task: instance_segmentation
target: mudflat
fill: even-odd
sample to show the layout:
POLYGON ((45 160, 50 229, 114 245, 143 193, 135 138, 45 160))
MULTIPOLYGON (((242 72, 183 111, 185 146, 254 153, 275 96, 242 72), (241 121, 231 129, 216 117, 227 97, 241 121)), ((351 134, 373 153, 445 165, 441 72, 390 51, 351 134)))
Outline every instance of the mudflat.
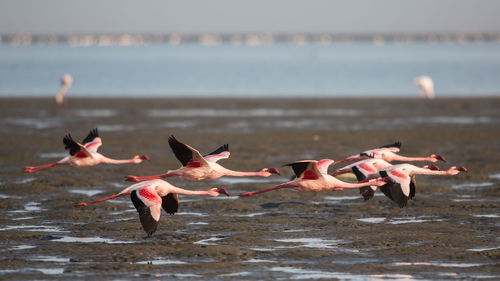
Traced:
MULTIPOLYGON (((310 279, 367 280, 461 280, 466 279, 499 280, 500 274, 500 98, 422 100, 416 99, 71 99, 66 107, 57 107, 53 99, 3 98, 0 104, 0 208, 2 212, 0 219, 0 279, 88 280, 165 279, 194 280, 306 280, 310 279), (238 193, 267 188, 289 180, 293 173, 290 168, 281 166, 297 160, 330 158, 335 160, 396 141, 402 141, 401 156, 428 156, 435 153, 445 155, 447 162, 436 162, 443 170, 455 165, 464 165, 470 171, 453 176, 417 176, 416 196, 402 209, 379 192, 373 199, 365 202, 356 190, 304 193, 291 190, 274 191, 247 198, 239 198, 238 193), (95 200, 118 192, 131 184, 123 180, 126 175, 153 175, 180 167, 166 141, 171 134, 205 154, 228 142, 232 157, 218 163, 233 170, 255 171, 265 167, 277 167, 282 175, 265 178, 222 178, 218 180, 193 182, 175 178, 166 179, 173 184, 190 190, 206 190, 213 187, 225 187, 230 197, 181 196, 179 213, 171 216, 163 212, 157 232, 150 238, 146 237, 130 199, 125 197, 85 207, 74 207, 75 203, 95 200), (104 143, 99 151, 108 157, 122 159, 144 154, 152 159, 137 165, 102 165, 86 168, 59 166, 32 173, 22 173, 22 167, 55 162, 67 154, 62 143, 63 136, 68 133, 80 141, 96 126, 104 143)), ((342 177, 347 181, 354 181, 353 177, 342 177)))

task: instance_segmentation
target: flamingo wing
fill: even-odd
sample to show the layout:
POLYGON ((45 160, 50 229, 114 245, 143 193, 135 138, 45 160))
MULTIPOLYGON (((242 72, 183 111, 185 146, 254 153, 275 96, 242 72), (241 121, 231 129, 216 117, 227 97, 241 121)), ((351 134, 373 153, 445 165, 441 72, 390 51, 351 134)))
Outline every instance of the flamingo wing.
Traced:
POLYGON ((317 165, 317 161, 313 160, 302 160, 304 161, 299 161, 292 163, 284 165, 285 166, 291 166, 295 173, 296 177, 304 180, 311 179, 317 179, 321 177, 322 177, 322 175, 317 165))
POLYGON ((102 145, 102 141, 100 137, 99 136, 97 128, 93 128, 95 129, 92 129, 82 143, 89 151, 93 152, 97 152, 98 148, 102 145))
POLYGON ((156 231, 159 220, 161 214, 162 198, 159 196, 151 185, 147 185, 140 188, 136 189, 132 191, 130 196, 133 203, 139 215, 140 220, 144 230, 150 236, 156 231))
POLYGON ((409 176, 401 171, 397 169, 386 170, 380 171, 380 175, 383 177, 388 177, 392 179, 392 182, 387 183, 379 188, 387 197, 394 201, 402 208, 406 206, 411 194, 410 188, 411 180, 409 176))
MULTIPOLYGON (((353 164, 351 168, 357 179, 359 181, 365 180, 368 176, 369 175, 375 172, 377 172, 377 169, 373 166, 372 159, 368 159, 368 160, 359 161, 359 162, 353 164)), ((369 200, 369 199, 373 198, 376 188, 377 187, 366 186, 365 187, 361 187, 359 190, 365 201, 369 200)))
POLYGON ((229 158, 230 154, 229 149, 229 145, 227 144, 225 144, 223 145, 214 151, 206 155, 203 155, 203 157, 206 161, 214 163, 222 159, 226 159, 229 158))
POLYGON ((190 146, 180 142, 172 135, 168 140, 170 146, 173 152, 177 159, 181 162, 182 166, 188 166, 190 165, 195 166, 208 165, 208 163, 199 152, 199 151, 190 146))
POLYGON ((399 141, 397 141, 397 142, 379 147, 380 148, 385 148, 389 150, 390 151, 395 152, 399 152, 402 145, 403 144, 399 141))
POLYGON ((88 155, 84 152, 82 151, 82 147, 76 142, 73 140, 71 134, 67 134, 63 139, 63 143, 65 146, 65 148, 67 151, 68 149, 71 156, 82 157, 80 158, 88 157, 88 155))
POLYGON ((178 194, 174 193, 170 193, 165 196, 161 197, 162 201, 162 207, 168 214, 173 215, 178 211, 179 203, 178 194))

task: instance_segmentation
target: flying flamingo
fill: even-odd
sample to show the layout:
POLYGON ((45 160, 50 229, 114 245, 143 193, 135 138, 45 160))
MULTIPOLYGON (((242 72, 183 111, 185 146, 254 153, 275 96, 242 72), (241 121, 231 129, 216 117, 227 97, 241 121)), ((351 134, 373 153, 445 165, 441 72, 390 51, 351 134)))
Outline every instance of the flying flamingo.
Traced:
POLYGON ((334 163, 334 160, 330 159, 317 160, 304 160, 285 165, 286 166, 291 166, 296 176, 294 180, 263 190, 258 191, 241 193, 239 196, 244 197, 256 195, 262 193, 284 188, 292 188, 299 191, 306 192, 316 192, 328 190, 341 190, 345 188, 358 188, 371 185, 379 186, 387 183, 381 179, 376 179, 360 183, 349 183, 341 181, 330 175, 327 172, 328 167, 334 163))
POLYGON ((378 148, 364 151, 364 152, 354 155, 350 156, 345 159, 335 162, 334 165, 345 162, 353 161, 357 161, 369 158, 382 159, 387 162, 398 161, 410 162, 411 161, 421 161, 436 162, 439 160, 446 161, 442 155, 437 154, 433 154, 427 157, 410 157, 402 156, 397 154, 400 150, 402 143, 398 141, 392 144, 382 146, 378 148))
POLYGON ((67 100, 66 95, 68 90, 72 84, 73 80, 71 75, 69 74, 64 74, 61 79, 61 85, 59 91, 56 96, 56 102, 58 105, 62 105, 67 103, 67 100))
POLYGON ((160 216, 162 207, 168 214, 173 215, 178 211, 179 201, 178 194, 193 195, 205 195, 215 197, 222 194, 229 195, 225 189, 221 188, 213 188, 207 191, 193 191, 182 189, 162 180, 152 180, 134 184, 124 189, 118 193, 105 198, 90 202, 77 203, 75 206, 84 206, 120 197, 129 195, 139 215, 140 220, 144 230, 149 237, 156 231, 160 216))
POLYGON ((428 76, 418 76, 420 77, 415 77, 413 80, 413 84, 417 85, 420 89, 420 96, 424 98, 433 99, 435 98, 434 87, 434 83, 432 79, 428 76))
POLYGON ((243 177, 248 176, 268 177, 275 173, 279 175, 279 171, 275 168, 265 168, 256 172, 244 172, 231 170, 227 169, 216 163, 219 160, 229 158, 230 154, 228 144, 223 145, 213 152, 203 156, 199 152, 199 151, 190 146, 180 142, 174 137, 174 136, 170 136, 168 140, 170 146, 176 157, 181 162, 182 167, 176 170, 169 170, 167 173, 153 176, 140 177, 127 175, 127 181, 134 181, 132 182, 178 176, 195 181, 206 179, 216 179, 225 176, 243 177))
POLYGON ((421 168, 410 164, 405 163, 403 164, 392 165, 368 176, 364 181, 368 181, 375 177, 382 177, 387 183, 379 188, 386 196, 397 203, 402 208, 407 205, 407 201, 415 196, 416 187, 415 186, 415 175, 455 175, 462 171, 463 172, 467 172, 466 168, 462 166, 453 166, 447 170, 441 171, 439 169, 436 165, 432 164, 421 168))
POLYGON ((24 172, 34 172, 43 169, 59 165, 69 165, 79 167, 85 167, 97 165, 101 163, 112 164, 118 164, 133 163, 138 164, 145 160, 149 160, 149 157, 145 155, 141 156, 136 155, 132 159, 118 160, 108 158, 97 152, 98 149, 102 144, 101 138, 99 137, 97 128, 94 128, 83 141, 83 145, 73 140, 70 134, 66 135, 63 139, 65 149, 69 150, 70 155, 54 163, 40 166, 30 166, 24 167, 24 172))
MULTIPOLYGON (((376 173, 380 170, 392 165, 391 164, 382 159, 377 159, 371 158, 369 159, 365 159, 344 167, 331 174, 332 176, 336 176, 347 173, 354 173, 358 181, 362 181, 372 174, 376 173)), ((377 187, 375 186, 366 186, 360 188, 360 193, 363 197, 365 201, 372 198, 377 187)))

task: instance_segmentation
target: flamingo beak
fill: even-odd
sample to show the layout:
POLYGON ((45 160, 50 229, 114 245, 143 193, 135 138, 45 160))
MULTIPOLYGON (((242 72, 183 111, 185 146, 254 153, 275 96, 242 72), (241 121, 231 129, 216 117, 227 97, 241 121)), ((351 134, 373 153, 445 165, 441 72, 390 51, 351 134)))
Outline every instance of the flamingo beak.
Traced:
POLYGON ((139 157, 143 160, 150 160, 150 159, 147 155, 143 155, 139 157))
POLYGON ((457 167, 458 172, 459 171, 462 171, 467 173, 468 171, 465 167, 461 166, 457 167))
POLYGON ((229 194, 226 189, 222 188, 218 188, 217 191, 217 192, 221 194, 226 194, 224 195, 229 196, 229 194))
POLYGON ((428 169, 431 170, 440 170, 440 169, 437 165, 431 164, 429 166, 428 164, 428 169))
POLYGON ((438 160, 442 160, 440 161, 446 162, 446 160, 442 155, 438 154, 436 156, 435 154, 435 158, 438 160))
POLYGON ((268 168, 268 172, 272 174, 275 174, 280 175, 280 173, 278 169, 274 168, 268 168))

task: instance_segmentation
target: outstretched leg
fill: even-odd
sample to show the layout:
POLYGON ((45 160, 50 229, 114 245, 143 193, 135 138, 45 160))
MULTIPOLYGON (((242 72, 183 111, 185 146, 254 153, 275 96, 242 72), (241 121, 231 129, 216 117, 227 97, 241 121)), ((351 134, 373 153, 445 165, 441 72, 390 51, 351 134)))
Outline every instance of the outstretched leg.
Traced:
POLYGON ((44 169, 52 167, 57 165, 61 165, 61 163, 55 162, 57 163, 53 163, 39 166, 28 166, 24 167, 23 171, 26 172, 33 172, 44 169))
POLYGON ((170 173, 166 173, 164 174, 156 175, 152 176, 148 176, 142 177, 134 176, 130 175, 126 176, 126 181, 133 182, 138 182, 151 180, 155 179, 159 179, 169 177, 174 175, 168 174, 170 173))
POLYGON ((295 182, 296 181, 290 181, 271 188, 258 191, 250 192, 245 192, 240 194, 239 196, 242 197, 246 197, 256 195, 258 194, 267 192, 284 188, 293 188, 297 186, 295 182))
POLYGON ((128 195, 126 194, 115 194, 108 197, 94 201, 88 202, 84 202, 76 204, 75 207, 82 206, 88 206, 88 205, 97 203, 108 200, 123 196, 128 195))

